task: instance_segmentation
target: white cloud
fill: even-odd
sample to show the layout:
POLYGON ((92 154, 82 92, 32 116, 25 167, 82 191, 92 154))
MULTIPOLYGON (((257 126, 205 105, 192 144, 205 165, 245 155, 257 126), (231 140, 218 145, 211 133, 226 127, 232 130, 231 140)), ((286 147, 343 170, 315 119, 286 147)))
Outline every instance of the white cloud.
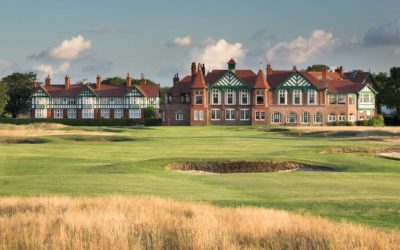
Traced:
POLYGON ((395 44, 399 44, 400 42, 400 17, 398 17, 398 18, 388 23, 381 25, 378 27, 369 30, 366 34, 364 38, 364 41, 367 46, 388 45, 395 44))
POLYGON ((5 69, 10 68, 13 64, 9 61, 4 59, 0 59, 0 69, 5 69))
POLYGON ((47 64, 41 64, 33 67, 33 69, 44 74, 42 75, 48 75, 52 76, 55 74, 60 73, 64 73, 70 68, 70 64, 69 62, 65 62, 57 68, 55 68, 51 65, 47 64))
POLYGON ((190 46, 192 43, 192 38, 190 36, 187 36, 183 37, 176 37, 174 40, 174 44, 178 46, 185 47, 190 46))
POLYGON ((287 41, 281 42, 277 44, 268 50, 266 54, 266 58, 271 62, 284 62, 288 63, 297 64, 303 63, 311 59, 315 58, 324 53, 331 51, 335 45, 337 40, 332 33, 326 31, 321 29, 313 31, 310 37, 306 38, 300 36, 295 39, 291 41, 287 41))
POLYGON ((73 37, 69 40, 65 40, 58 46, 54 48, 49 51, 49 55, 51 58, 63 60, 72 60, 77 58, 81 52, 82 52, 91 48, 91 41, 87 40, 83 37, 83 36, 79 35, 75 37, 73 37))
MULTIPOLYGON (((206 45, 205 47, 201 49, 197 48, 192 51, 192 60, 203 63, 208 67, 212 69, 217 69, 226 68, 226 64, 231 57, 237 62, 244 58, 247 52, 246 50, 242 48, 242 44, 238 43, 230 44, 225 39, 220 39, 220 40, 211 44, 206 45)), ((211 38, 207 41, 211 42, 211 38)))

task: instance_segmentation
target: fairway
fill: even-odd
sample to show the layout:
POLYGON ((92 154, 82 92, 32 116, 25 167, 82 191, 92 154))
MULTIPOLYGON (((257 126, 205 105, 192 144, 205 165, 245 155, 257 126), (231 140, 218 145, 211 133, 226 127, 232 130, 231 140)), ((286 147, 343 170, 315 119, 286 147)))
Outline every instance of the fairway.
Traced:
POLYGON ((371 148, 395 146, 398 141, 385 141, 374 138, 326 136, 302 136, 288 133, 272 132, 256 127, 83 127, 62 127, 57 129, 65 131, 78 130, 91 131, 90 136, 80 132, 78 135, 57 133, 48 136, 42 135, 36 143, 10 143, 0 144, 0 196, 107 196, 116 194, 130 196, 154 196, 186 201, 203 201, 222 206, 256 206, 281 209, 301 213, 306 213, 336 220, 342 220, 391 229, 400 229, 400 160, 380 158, 368 153, 333 153, 326 149, 337 147, 362 147, 371 148), (164 168, 169 163, 185 161, 238 160, 273 160, 286 160, 319 166, 333 168, 333 172, 304 171, 268 173, 224 174, 194 174, 169 171, 164 168))

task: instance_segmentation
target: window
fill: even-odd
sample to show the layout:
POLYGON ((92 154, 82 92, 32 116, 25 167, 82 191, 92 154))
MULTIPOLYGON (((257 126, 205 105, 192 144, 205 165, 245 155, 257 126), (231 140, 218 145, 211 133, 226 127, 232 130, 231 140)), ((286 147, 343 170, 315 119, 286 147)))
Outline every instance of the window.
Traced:
POLYGON ((211 121, 212 120, 218 120, 222 119, 220 117, 220 113, 221 113, 219 109, 212 109, 211 121))
POLYGON ((112 96, 110 99, 109 97, 109 104, 115 104, 115 100, 112 96))
POLYGON ((194 121, 200 120, 199 119, 199 113, 196 109, 194 112, 194 119, 193 117, 194 121))
POLYGON ((263 105, 264 103, 264 91, 262 90, 257 90, 256 93, 256 104, 259 105, 263 105))
POLYGON ((35 109, 35 118, 47 118, 47 109, 35 109))
POLYGON ((62 104, 68 104, 68 98, 63 98, 62 100, 62 104))
POLYGON ((87 105, 89 105, 93 103, 93 98, 89 97, 83 97, 82 100, 82 104, 87 105))
POLYGON ((314 123, 319 124, 323 123, 323 117, 322 113, 318 112, 314 114, 314 123))
POLYGON ((74 98, 69 98, 69 104, 74 105, 76 104, 76 99, 74 98))
POLYGON ((317 103, 316 99, 317 93, 315 90, 308 90, 308 104, 311 105, 309 104, 313 105, 317 103))
POLYGON ((115 98, 115 104, 123 104, 123 98, 115 98))
POLYGON ((286 122, 289 123, 296 123, 297 121, 296 113, 292 112, 288 114, 287 113, 286 122))
POLYGON ((133 118, 136 119, 141 118, 141 110, 139 109, 129 109, 129 118, 133 118))
POLYGON ((217 105, 221 104, 221 91, 217 89, 213 89, 211 95, 211 104, 213 104, 217 105))
POLYGON ((250 120, 250 110, 248 109, 241 109, 240 112, 240 120, 250 120))
POLYGON ((181 94, 180 97, 180 102, 183 104, 189 104, 190 102, 190 95, 186 93, 185 94, 181 94))
POLYGON ((345 121, 346 119, 346 118, 345 114, 342 113, 338 115, 338 121, 345 121))
POLYGON ((271 119, 271 123, 274 124, 281 124, 282 120, 282 117, 281 113, 273 113, 271 119))
POLYGON ((204 111, 202 110, 200 111, 199 112, 199 120, 203 121, 204 119, 204 111))
POLYGON ((203 95, 201 90, 196 90, 195 93, 195 104, 198 105, 204 104, 203 103, 203 95))
POLYGON ((345 96, 343 95, 337 95, 337 103, 340 104, 345 104, 346 103, 345 100, 345 96))
POLYGON ((262 111, 260 113, 260 120, 265 120, 265 113, 266 112, 262 111))
POLYGON ((336 120, 336 115, 334 114, 329 114, 328 117, 328 122, 335 122, 336 120))
POLYGON ((374 103, 374 99, 372 94, 370 93, 362 93, 360 96, 360 103, 363 104, 372 104, 374 103))
POLYGON ((349 104, 353 105, 354 103, 355 105, 355 95, 349 95, 349 104))
POLYGON ((123 110, 121 109, 115 109, 114 112, 114 118, 115 118, 119 119, 123 117, 123 110))
POLYGON ((359 118, 360 120, 364 120, 364 111, 360 111, 359 114, 359 118))
POLYGON ((167 94, 166 102, 167 104, 171 104, 172 100, 172 95, 171 94, 167 94))
POLYGON ((372 112, 368 110, 367 112, 366 110, 367 119, 372 119, 372 112))
POLYGON ((108 109, 101 109, 100 113, 100 117, 103 118, 110 118, 110 110, 108 109))
POLYGON ((249 94, 248 90, 244 90, 240 91, 240 104, 243 105, 248 105, 249 103, 249 94))
POLYGON ((310 123, 310 114, 306 112, 303 112, 301 115, 301 123, 306 124, 310 123))
POLYGON ((329 104, 334 105, 332 104, 337 104, 337 100, 336 95, 329 95, 329 104))
POLYGON ((67 112, 67 117, 71 119, 77 118, 76 117, 76 109, 68 109, 67 112))
POLYGON ((181 112, 176 112, 175 114, 175 118, 178 122, 179 121, 183 120, 183 113, 181 112))
POLYGON ((82 118, 90 118, 88 119, 94 118, 94 110, 92 109, 82 109, 82 118))
POLYGON ((293 104, 296 105, 301 105, 302 103, 301 98, 302 100, 302 94, 301 90, 294 90, 293 93, 293 104))
POLYGON ((63 118, 63 110, 61 109, 55 109, 54 112, 54 118, 63 118))
POLYGON ((279 90, 278 93, 278 104, 282 105, 286 105, 287 103, 287 91, 285 90, 279 90))
POLYGON ((355 121, 355 115, 351 113, 350 115, 349 113, 349 121, 355 121))
POLYGON ((233 90, 227 90, 225 93, 225 104, 230 105, 234 105, 235 103, 235 91, 233 90))
POLYGON ((235 120, 235 110, 231 109, 227 109, 225 112, 225 119, 228 120, 235 120))

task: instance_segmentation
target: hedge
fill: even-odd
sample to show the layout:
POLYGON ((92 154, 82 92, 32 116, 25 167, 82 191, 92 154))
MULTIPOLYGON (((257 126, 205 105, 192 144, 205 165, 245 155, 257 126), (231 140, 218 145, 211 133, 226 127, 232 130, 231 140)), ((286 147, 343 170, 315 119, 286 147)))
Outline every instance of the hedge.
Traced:
POLYGON ((155 126, 159 126, 163 123, 161 119, 145 119, 144 123, 138 119, 129 119, 125 118, 121 119, 49 119, 47 118, 43 119, 21 118, 0 118, 0 124, 8 124, 23 125, 35 123, 55 123, 73 126, 133 126, 138 125, 155 126))

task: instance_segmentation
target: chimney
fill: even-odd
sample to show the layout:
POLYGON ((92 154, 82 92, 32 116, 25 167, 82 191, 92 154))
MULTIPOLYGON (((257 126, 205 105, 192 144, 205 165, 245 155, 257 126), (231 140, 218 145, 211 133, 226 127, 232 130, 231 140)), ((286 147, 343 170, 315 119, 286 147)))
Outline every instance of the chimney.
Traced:
POLYGON ((340 75, 342 78, 344 73, 343 66, 339 66, 341 67, 338 67, 335 71, 340 74, 340 75))
POLYGON ((101 85, 101 83, 102 79, 100 75, 97 75, 96 80, 96 89, 100 89, 101 85))
POLYGON ((45 86, 50 86, 51 82, 51 79, 49 75, 48 75, 45 80, 45 86))
POLYGON ((180 78, 179 80, 179 76, 177 72, 174 76, 173 81, 173 85, 174 87, 178 85, 180 78))
POLYGON ((266 72, 267 76, 270 75, 272 75, 273 71, 273 70, 270 64, 267 64, 266 72))
POLYGON ((70 86, 70 78, 67 74, 65 77, 65 89, 68 89, 70 86))
POLYGON ((129 88, 132 86, 132 79, 129 72, 127 73, 126 82, 126 87, 129 88))
POLYGON ((325 65, 324 64, 322 71, 322 81, 326 81, 327 79, 327 69, 325 65))
POLYGON ((38 88, 38 83, 35 81, 33 81, 32 84, 32 89, 34 89, 38 88))
POLYGON ((143 73, 141 73, 141 77, 140 84, 147 84, 147 82, 145 78, 143 73))
POLYGON ((193 80, 197 72, 196 67, 196 62, 192 62, 191 67, 191 72, 192 80, 193 80))
POLYGON ((297 71, 297 68, 295 64, 293 67, 293 71, 297 71))
POLYGON ((206 75, 205 72, 206 74, 205 69, 205 64, 202 64, 201 70, 202 70, 204 77, 206 75))

